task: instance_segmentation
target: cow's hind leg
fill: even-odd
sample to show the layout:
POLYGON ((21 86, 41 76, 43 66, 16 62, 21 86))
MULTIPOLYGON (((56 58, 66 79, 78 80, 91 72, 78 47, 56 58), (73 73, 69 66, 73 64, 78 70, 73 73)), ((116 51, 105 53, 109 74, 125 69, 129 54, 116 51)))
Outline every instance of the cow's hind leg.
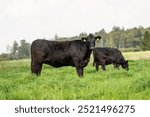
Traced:
POLYGON ((99 65, 96 61, 96 69, 98 72, 99 68, 99 65))
POLYGON ((42 63, 35 62, 33 63, 32 64, 31 69, 32 73, 37 75, 38 77, 41 73, 42 67, 42 63))
POLYGON ((106 71, 105 64, 105 60, 102 60, 101 63, 102 68, 105 72, 106 71))
POLYGON ((105 72, 106 70, 105 65, 102 65, 102 68, 105 72))

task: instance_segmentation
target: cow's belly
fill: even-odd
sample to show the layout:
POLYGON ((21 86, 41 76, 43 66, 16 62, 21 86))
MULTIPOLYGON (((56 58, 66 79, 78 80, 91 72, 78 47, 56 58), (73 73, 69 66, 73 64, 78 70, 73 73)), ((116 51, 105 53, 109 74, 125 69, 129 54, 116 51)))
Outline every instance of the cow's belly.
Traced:
POLYGON ((63 58, 56 58, 50 59, 45 61, 44 63, 52 66, 58 68, 56 67, 70 66, 75 66, 71 58, 70 57, 67 57, 63 58))
POLYGON ((105 65, 107 65, 112 64, 112 60, 109 60, 109 59, 105 61, 105 65))
POLYGON ((50 65, 57 68, 57 67, 70 66, 75 66, 74 63, 70 62, 63 62, 65 61, 58 62, 60 61, 56 61, 50 64, 48 65, 50 65))

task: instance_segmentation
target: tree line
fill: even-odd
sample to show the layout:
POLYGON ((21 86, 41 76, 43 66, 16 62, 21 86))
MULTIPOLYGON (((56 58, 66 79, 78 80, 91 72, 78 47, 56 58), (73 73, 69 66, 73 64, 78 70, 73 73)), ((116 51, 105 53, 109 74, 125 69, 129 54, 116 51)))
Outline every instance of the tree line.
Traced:
MULTIPOLYGON (((123 27, 121 28, 117 26, 114 26, 111 31, 107 33, 104 28, 99 31, 94 33, 96 37, 97 36, 99 35, 103 38, 102 39, 96 42, 96 46, 99 47, 112 47, 120 49, 122 51, 133 51, 150 50, 150 27, 145 28, 141 26, 128 29, 126 29, 123 27)), ((12 46, 8 46, 7 48, 8 52, 0 55, 0 60, 11 59, 19 59, 30 58, 30 52, 31 44, 25 41, 27 40, 24 39, 19 42, 15 41, 13 42, 12 46)), ((85 31, 84 33, 80 33, 78 36, 66 37, 60 37, 56 34, 55 33, 54 40, 59 41, 74 40, 78 40, 82 37, 84 37, 88 35, 85 31)))
POLYGON ((30 50, 31 46, 30 43, 26 42, 26 40, 24 39, 19 42, 21 43, 19 43, 15 40, 12 45, 13 46, 7 46, 7 53, 2 53, 0 56, 0 60, 6 60, 19 59, 30 58, 30 50))
MULTIPOLYGON (((124 30, 126 29, 124 27, 120 28, 121 27, 114 26, 111 31, 107 33, 104 29, 102 29, 99 31, 94 33, 97 37, 99 34, 102 38, 102 39, 96 42, 96 46, 99 47, 112 47, 117 48, 123 51, 137 51, 146 50, 150 50, 150 27, 146 28, 142 27, 143 26, 136 27, 129 29, 124 30)), ((84 36, 85 36, 89 35, 86 32, 84 33, 79 34, 79 36, 67 37, 59 37, 56 33, 55 37, 55 40, 61 41, 64 40, 74 40, 79 39, 84 36)))

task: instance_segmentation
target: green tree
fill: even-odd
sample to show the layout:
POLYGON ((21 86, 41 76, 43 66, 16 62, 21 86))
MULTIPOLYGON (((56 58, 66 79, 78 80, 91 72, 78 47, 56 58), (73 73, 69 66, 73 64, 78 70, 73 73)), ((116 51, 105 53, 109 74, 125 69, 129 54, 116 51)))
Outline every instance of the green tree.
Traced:
POLYGON ((141 39, 143 35, 141 30, 143 29, 139 27, 139 28, 134 27, 132 30, 133 38, 131 42, 132 46, 132 47, 136 47, 140 45, 140 39, 141 39))
POLYGON ((17 41, 14 41, 12 46, 11 53, 12 58, 16 58, 14 59, 18 58, 18 45, 17 41))
POLYGON ((142 50, 150 50, 150 34, 147 30, 144 34, 144 38, 142 39, 141 40, 141 46, 142 50))
POLYGON ((121 40, 122 36, 121 38, 122 33, 121 35, 121 31, 120 27, 116 27, 115 25, 110 33, 111 38, 113 43, 113 47, 120 48, 121 44, 120 46, 121 40))
POLYGON ((100 30, 99 32, 95 32, 96 37, 97 36, 101 36, 103 38, 97 41, 96 42, 96 46, 99 47, 106 47, 108 45, 106 41, 108 41, 107 33, 106 33, 104 29, 100 30))
POLYGON ((20 43, 20 45, 18 49, 19 58, 29 58, 30 56, 30 44, 25 41, 27 40, 21 40, 20 43))

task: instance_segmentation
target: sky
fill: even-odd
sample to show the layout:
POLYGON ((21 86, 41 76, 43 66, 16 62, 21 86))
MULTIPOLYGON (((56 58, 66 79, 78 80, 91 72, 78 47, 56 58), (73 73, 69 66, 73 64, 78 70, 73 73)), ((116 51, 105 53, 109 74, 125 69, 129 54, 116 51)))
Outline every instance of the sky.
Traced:
POLYGON ((56 34, 61 37, 69 36, 67 37, 78 35, 82 32, 93 33, 99 31, 104 28, 106 32, 111 31, 113 26, 125 27, 125 29, 130 28, 137 27, 141 25, 144 27, 150 27, 150 0, 0 0, 0 53, 7 52, 7 47, 11 46, 15 39, 19 43, 23 38, 28 42, 32 43, 33 40, 40 38, 52 39, 56 34))

